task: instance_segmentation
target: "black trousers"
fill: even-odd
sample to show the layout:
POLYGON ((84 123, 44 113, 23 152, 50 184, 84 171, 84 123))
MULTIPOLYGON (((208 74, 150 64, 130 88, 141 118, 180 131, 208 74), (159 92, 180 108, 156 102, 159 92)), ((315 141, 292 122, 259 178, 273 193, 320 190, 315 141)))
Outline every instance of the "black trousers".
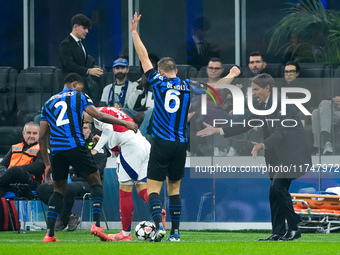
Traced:
MULTIPOLYGON (((70 215, 71 215, 73 206, 74 206, 75 200, 78 197, 83 196, 83 194, 88 193, 92 190, 91 189, 89 185, 86 181, 78 181, 74 182, 68 183, 65 195, 64 196, 63 202, 62 209, 59 215, 59 218, 65 223, 67 223, 70 215)), ((44 183, 44 184, 39 185, 36 190, 38 197, 47 205, 50 198, 54 191, 54 185, 49 185, 48 183, 44 183)))
POLYGON ((287 221, 289 230, 297 230, 298 228, 297 224, 301 222, 301 217, 295 213, 290 195, 289 190, 290 185, 293 179, 285 178, 276 178, 275 176, 271 179, 271 183, 269 191, 269 198, 271 214, 272 228, 272 233, 275 234, 281 235, 285 234, 287 230, 285 223, 287 221))
POLYGON ((36 184, 33 179, 29 173, 26 170, 19 166, 13 166, 2 174, 0 178, 0 197, 3 197, 9 190, 10 192, 10 184, 20 183, 23 184, 28 184, 31 189, 31 190, 35 190, 37 186, 37 182, 36 184))

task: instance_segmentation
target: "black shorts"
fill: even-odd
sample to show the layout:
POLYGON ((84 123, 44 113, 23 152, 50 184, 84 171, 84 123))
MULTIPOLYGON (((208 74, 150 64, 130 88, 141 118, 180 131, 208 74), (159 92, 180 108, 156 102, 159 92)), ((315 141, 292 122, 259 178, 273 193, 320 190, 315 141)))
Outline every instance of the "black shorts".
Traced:
POLYGON ((186 156, 187 143, 169 141, 158 138, 154 138, 152 142, 149 161, 148 163, 147 178, 158 181, 164 181, 167 175, 170 181, 176 181, 181 180, 184 176, 186 156))
POLYGON ((97 168, 93 160, 93 156, 88 148, 84 147, 78 147, 72 149, 58 152, 54 155, 51 158, 52 173, 53 179, 58 181, 67 179, 69 172, 69 166, 72 166, 75 172, 78 177, 83 177, 85 180, 91 174, 97 171, 97 168))

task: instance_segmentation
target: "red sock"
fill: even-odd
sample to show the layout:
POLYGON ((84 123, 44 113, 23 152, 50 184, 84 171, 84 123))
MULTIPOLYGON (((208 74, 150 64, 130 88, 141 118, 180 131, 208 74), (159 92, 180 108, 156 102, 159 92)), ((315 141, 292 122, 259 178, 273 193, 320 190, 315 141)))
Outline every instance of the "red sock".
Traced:
POLYGON ((120 213, 122 226, 122 230, 125 231, 131 231, 131 226, 133 215, 134 207, 132 197, 132 192, 126 192, 119 189, 120 203, 120 213))
POLYGON ((146 188, 142 190, 137 194, 145 201, 148 205, 148 200, 147 189, 146 188))

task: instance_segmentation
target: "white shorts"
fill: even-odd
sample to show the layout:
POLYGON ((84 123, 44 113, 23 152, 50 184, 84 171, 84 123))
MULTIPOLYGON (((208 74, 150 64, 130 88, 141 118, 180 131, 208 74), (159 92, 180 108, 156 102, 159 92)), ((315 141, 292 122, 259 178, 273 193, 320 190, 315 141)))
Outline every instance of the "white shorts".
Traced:
POLYGON ((117 172, 119 183, 126 185, 134 185, 134 183, 142 182, 146 182, 147 170, 148 163, 149 159, 150 149, 150 144, 143 136, 142 139, 136 139, 131 143, 123 145, 120 149, 119 155, 117 159, 117 172))

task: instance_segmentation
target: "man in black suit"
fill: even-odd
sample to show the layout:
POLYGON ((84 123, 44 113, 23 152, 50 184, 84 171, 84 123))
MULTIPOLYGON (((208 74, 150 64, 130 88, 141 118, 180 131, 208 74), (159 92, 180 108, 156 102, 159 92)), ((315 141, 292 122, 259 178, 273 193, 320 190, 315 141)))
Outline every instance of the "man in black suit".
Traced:
POLYGON ((84 90, 92 99, 96 105, 98 104, 100 99, 101 93, 101 86, 94 81, 91 76, 99 77, 103 74, 103 70, 98 67, 94 67, 95 61, 92 56, 88 55, 86 47, 83 41, 88 33, 92 25, 92 21, 82 14, 77 14, 71 18, 72 32, 61 43, 59 47, 59 54, 61 62, 61 68, 65 75, 69 73, 73 72, 77 73, 83 77, 85 81, 85 86, 84 90))
MULTIPOLYGON (((306 173, 309 169, 312 163, 306 135, 301 121, 294 105, 287 105, 287 110, 286 115, 281 115, 281 101, 279 95, 277 99, 277 107, 270 115, 262 116, 252 114, 246 117, 245 122, 256 119, 263 123, 263 143, 253 142, 252 156, 256 157, 259 151, 265 149, 265 159, 271 182, 269 193, 269 199, 271 212, 272 230, 272 234, 267 238, 259 239, 259 241, 276 241, 281 240, 285 241, 297 239, 301 237, 301 233, 297 226, 301 221, 300 216, 294 212, 290 194, 288 190, 292 181, 306 173), (280 167, 286 170, 270 171, 274 167, 280 167), (287 220, 288 229, 284 226, 287 220), (284 126, 281 124, 284 119, 284 126), (277 121, 269 121, 273 119, 277 121)), ((253 93, 258 102, 257 110, 272 109, 273 95, 272 90, 275 85, 274 79, 268 73, 263 73, 254 77, 251 84, 253 93)), ((220 134, 229 137, 246 132, 253 127, 245 125, 243 126, 239 125, 220 128, 215 128, 205 123, 203 124, 207 127, 196 134, 203 137, 215 134, 220 134)), ((251 124, 254 125, 254 120, 251 124)))

